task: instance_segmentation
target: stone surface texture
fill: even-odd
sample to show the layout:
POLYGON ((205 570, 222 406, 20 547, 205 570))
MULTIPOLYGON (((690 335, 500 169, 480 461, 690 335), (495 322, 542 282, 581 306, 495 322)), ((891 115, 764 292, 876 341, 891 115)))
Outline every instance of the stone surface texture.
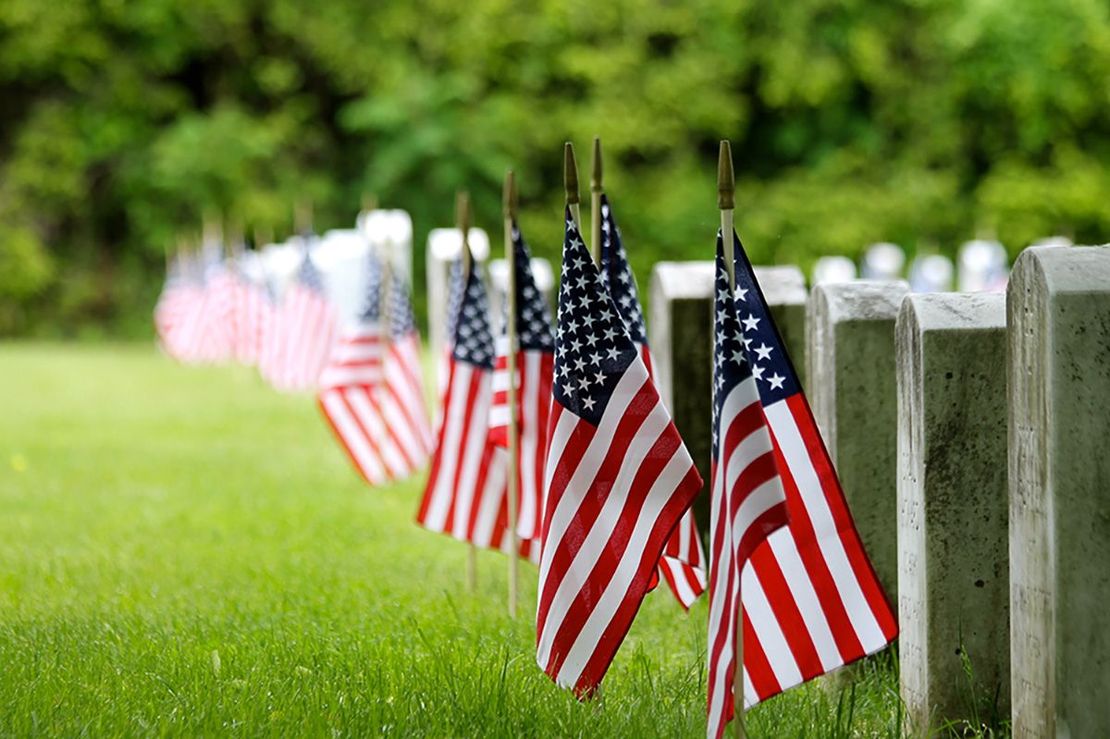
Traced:
POLYGON ((834 463, 861 539, 883 586, 892 603, 897 590, 897 444, 897 404, 894 331, 897 313, 910 287, 903 281, 859 281, 817 285, 811 293, 807 318, 807 393, 817 422, 834 463))
POLYGON ((900 690, 906 709, 906 731, 913 736, 938 736, 943 722, 1006 717, 1009 712, 1009 611, 1006 370, 1001 359, 1006 353, 1006 306, 1003 294, 938 293, 906 297, 897 320, 898 414, 898 587, 900 690))
POLYGON ((1016 261, 1008 287, 1010 417, 1009 422, 1011 673, 1013 735, 1017 737, 1110 737, 1110 420, 1110 246, 1061 248, 1035 247, 1025 250, 1016 261))

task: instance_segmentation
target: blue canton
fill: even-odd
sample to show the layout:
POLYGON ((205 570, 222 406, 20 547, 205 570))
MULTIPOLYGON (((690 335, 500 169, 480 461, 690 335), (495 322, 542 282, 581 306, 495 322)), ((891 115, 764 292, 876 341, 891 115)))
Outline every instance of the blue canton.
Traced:
POLYGON ((744 339, 738 314, 737 302, 730 292, 722 239, 719 231, 717 241, 714 316, 714 383, 713 387, 712 454, 715 459, 719 457, 719 424, 724 402, 733 389, 753 375, 743 347, 744 339))
POLYGON ((603 194, 601 198, 601 211, 602 215, 600 256, 602 277, 608 288, 633 341, 640 345, 648 344, 642 310, 635 278, 629 266, 621 235, 613 215, 607 196, 603 194))
POLYGON ((367 290, 365 302, 360 317, 364 322, 377 322, 380 317, 381 306, 382 270, 381 262, 372 249, 368 252, 367 269, 367 290))
POLYGON ((487 294, 479 273, 479 264, 474 263, 467 278, 466 289, 461 299, 453 339, 453 355, 456 360, 468 363, 489 370, 493 370, 494 348, 489 316, 489 308, 487 294))
POLYGON ((554 394, 556 401, 581 418, 597 426, 620 378, 639 354, 606 288, 599 270, 585 246, 568 208, 566 212, 566 222, 556 336, 554 394))
POLYGON ((446 336, 449 343, 454 341, 455 330, 458 318, 458 313, 461 305, 465 287, 465 281, 463 276, 462 255, 451 262, 448 279, 448 294, 447 305, 446 336))
POLYGON ((407 284, 403 278, 393 273, 390 281, 388 303, 387 309, 388 313, 389 330, 391 339, 396 340, 406 337, 415 331, 415 322, 410 292, 407 284))
POLYGON ((739 239, 734 232, 735 293, 746 353, 756 380, 762 402, 766 406, 800 392, 798 379, 774 323, 764 297, 755 278, 754 271, 739 239))
MULTIPOLYGON (((555 343, 549 306, 545 297, 536 285, 531 266, 531 254, 515 222, 512 227, 512 237, 514 246, 516 301, 518 316, 516 325, 518 345, 520 350, 538 350, 550 352, 554 351, 555 343)), ((502 326, 503 334, 508 324, 504 320, 502 326)), ((503 306, 506 311, 508 301, 503 301, 503 306)))
POLYGON ((306 252, 298 271, 297 278, 298 282, 303 286, 319 294, 324 294, 324 286, 322 276, 314 264, 309 253, 306 252))

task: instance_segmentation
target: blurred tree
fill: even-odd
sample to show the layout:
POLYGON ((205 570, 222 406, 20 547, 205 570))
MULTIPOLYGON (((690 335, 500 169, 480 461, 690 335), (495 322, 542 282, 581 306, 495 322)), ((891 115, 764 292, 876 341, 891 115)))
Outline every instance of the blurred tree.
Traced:
POLYGON ((515 168, 522 190, 523 224, 538 253, 555 258, 560 238, 561 142, 575 139, 584 156, 594 133, 606 143, 608 187, 639 275, 658 259, 705 258, 715 226, 714 170, 717 139, 732 138, 740 177, 739 229, 757 261, 793 261, 807 267, 822 252, 856 255, 869 241, 888 240, 950 251, 979 232, 997 234, 1013 251, 1046 234, 1062 231, 1079 241, 1105 240, 1110 228, 1110 85, 1110 7, 1102 0, 895 0, 796 0, 790 3, 545 0, 527 5, 500 0, 390 2, 265 0, 73 0, 64 3, 6 0, 0 4, 0 286, 0 333, 76 334, 95 331, 132 334, 149 331, 149 309, 161 280, 162 252, 213 212, 282 237, 291 231, 293 203, 313 200, 318 228, 350 225, 362 192, 413 212, 419 244, 431 227, 451 223, 454 190, 470 189, 480 223, 497 233, 500 181, 506 167, 515 168))

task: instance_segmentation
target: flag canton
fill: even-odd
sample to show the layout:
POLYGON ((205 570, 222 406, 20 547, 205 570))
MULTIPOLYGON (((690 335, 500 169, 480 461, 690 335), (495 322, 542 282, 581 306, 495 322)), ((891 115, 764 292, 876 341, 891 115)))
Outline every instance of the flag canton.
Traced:
POLYGON ((360 316, 362 321, 369 322, 379 321, 381 309, 382 269, 381 263, 376 254, 371 250, 368 255, 367 266, 367 285, 365 301, 360 316))
POLYGON ((516 328, 518 344, 521 350, 537 350, 550 352, 554 351, 555 343, 549 306, 546 298, 536 285, 532 269, 530 251, 517 226, 514 222, 511 233, 514 247, 516 304, 518 313, 516 328))
POLYGON ((762 403, 766 406, 800 392, 798 380, 787 355, 755 276, 754 271, 738 237, 733 233, 735 261, 735 295, 746 354, 759 391, 762 403))
POLYGON ((446 335, 448 343, 453 343, 460 308, 465 288, 461 255, 451 263, 448 278, 448 293, 447 308, 446 335))
POLYGON ((402 277, 394 273, 389 285, 388 308, 389 331, 392 339, 401 339, 415 332, 415 322, 410 292, 407 284, 402 277))
POLYGON ((613 215, 611 206, 606 195, 601 195, 601 274, 633 341, 640 345, 648 344, 642 310, 635 279, 628 263, 620 232, 613 215))
POLYGON ((638 353, 604 284, 599 271, 581 238, 568 208, 566 212, 566 226, 558 310, 555 358, 554 398, 565 408, 594 425, 598 424, 620 378, 636 358, 638 353))
POLYGON ((479 273, 479 266, 474 262, 467 278, 466 288, 461 298, 453 340, 453 355, 455 359, 489 370, 493 370, 494 347, 489 317, 489 310, 487 294, 479 273))
POLYGON ((712 438, 712 456, 717 459, 719 452, 719 426, 725 400, 734 388, 752 376, 752 370, 749 364, 744 347, 745 338, 738 314, 737 301, 730 292, 722 239, 718 233, 717 241, 714 316, 714 368, 712 438))
POLYGON ((297 274, 297 279, 300 284, 306 288, 318 293, 322 294, 324 290, 322 275, 315 265, 309 253, 306 252, 297 274))

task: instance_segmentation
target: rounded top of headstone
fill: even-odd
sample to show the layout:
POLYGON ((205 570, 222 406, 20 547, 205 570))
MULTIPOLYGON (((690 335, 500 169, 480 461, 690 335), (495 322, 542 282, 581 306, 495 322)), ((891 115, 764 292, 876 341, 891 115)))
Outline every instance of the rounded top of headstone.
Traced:
POLYGON ((910 291, 909 284, 902 280, 859 280, 846 283, 831 283, 814 286, 813 299, 830 321, 873 320, 889 320, 894 318, 897 314, 903 299, 910 291))
POLYGON ((670 299, 686 299, 709 298, 713 296, 715 280, 714 263, 710 261, 688 261, 684 262, 659 262, 654 265, 651 275, 652 290, 657 291, 662 297, 670 299))
POLYGON ((371 243, 376 245, 387 242, 396 243, 410 243, 412 239, 413 229, 411 216, 405 211, 399 209, 387 210, 379 209, 360 214, 357 220, 357 227, 371 243))
POLYGON ((961 329, 965 330, 998 329, 1006 328, 1006 299, 1003 293, 946 293, 912 294, 906 297, 902 304, 899 322, 910 320, 918 331, 961 329))
POLYGON ((787 304, 805 304, 808 298, 804 275, 798 267, 791 265, 772 265, 770 266, 754 266, 755 277, 768 303, 780 305, 787 304))
MULTIPOLYGON (((461 234, 457 228, 436 228, 429 233, 427 244, 427 249, 433 258, 442 261, 449 261, 458 257, 461 251, 461 234)), ((489 257, 490 249, 490 244, 488 235, 483 229, 472 227, 468 230, 468 241, 472 255, 477 261, 484 261, 489 257)))
POLYGON ((901 276, 906 263, 906 257, 902 248, 896 244, 888 242, 882 242, 870 245, 864 252, 862 270, 862 276, 866 279, 895 279, 901 276))
MULTIPOLYGON (((554 286, 554 274, 550 263, 546 258, 534 257, 531 260, 531 267, 536 287, 543 292, 550 292, 554 286)), ((508 290, 508 274, 507 263, 504 258, 499 258, 489 261, 488 272, 490 283, 495 289, 503 293, 508 290)))
POLYGON ((1097 246, 1077 246, 1064 249, 1050 246, 1029 247, 1020 253, 1014 264, 1014 272, 1036 270, 1043 276, 1044 284, 1050 293, 1077 293, 1110 290, 1110 245, 1097 246))
POLYGON ((1073 241, 1068 237, 1060 235, 1040 238, 1030 246, 1045 247, 1069 247, 1074 245, 1073 241))
POLYGON ((815 261, 812 277, 813 285, 828 283, 848 282, 856 279, 858 274, 855 262, 845 256, 836 255, 821 257, 815 261))

